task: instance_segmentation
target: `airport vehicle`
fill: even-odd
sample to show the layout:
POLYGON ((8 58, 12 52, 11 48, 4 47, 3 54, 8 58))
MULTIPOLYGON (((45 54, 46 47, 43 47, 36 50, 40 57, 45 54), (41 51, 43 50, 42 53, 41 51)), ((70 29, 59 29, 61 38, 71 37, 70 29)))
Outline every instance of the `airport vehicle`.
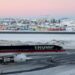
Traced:
POLYGON ((65 51, 61 46, 53 45, 15 45, 17 46, 14 45, 12 46, 0 46, 0 63, 5 63, 3 64, 8 63, 17 63, 26 62, 27 60, 31 61, 29 60, 42 60, 43 58, 43 60, 47 59, 51 59, 52 61, 51 56, 52 55, 62 53, 65 51))

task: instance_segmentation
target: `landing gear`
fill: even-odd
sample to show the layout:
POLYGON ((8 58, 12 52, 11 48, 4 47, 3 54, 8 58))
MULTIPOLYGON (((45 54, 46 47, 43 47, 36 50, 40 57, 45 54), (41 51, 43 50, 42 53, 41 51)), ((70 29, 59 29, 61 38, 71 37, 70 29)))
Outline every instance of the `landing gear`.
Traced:
POLYGON ((0 58, 0 62, 2 65, 3 61, 3 58, 0 58))
POLYGON ((0 63, 4 65, 7 65, 9 63, 13 63, 14 62, 13 57, 8 58, 10 57, 1 57, 0 59, 0 63))

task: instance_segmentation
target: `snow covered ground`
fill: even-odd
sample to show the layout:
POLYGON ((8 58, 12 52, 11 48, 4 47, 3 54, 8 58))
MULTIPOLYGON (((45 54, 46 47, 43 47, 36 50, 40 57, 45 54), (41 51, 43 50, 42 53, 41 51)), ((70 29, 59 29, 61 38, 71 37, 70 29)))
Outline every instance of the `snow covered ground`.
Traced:
POLYGON ((0 34, 0 40, 12 40, 17 41, 15 40, 19 41, 23 41, 21 42, 27 41, 40 42, 44 42, 52 40, 73 40, 74 42, 75 38, 75 34, 0 34))

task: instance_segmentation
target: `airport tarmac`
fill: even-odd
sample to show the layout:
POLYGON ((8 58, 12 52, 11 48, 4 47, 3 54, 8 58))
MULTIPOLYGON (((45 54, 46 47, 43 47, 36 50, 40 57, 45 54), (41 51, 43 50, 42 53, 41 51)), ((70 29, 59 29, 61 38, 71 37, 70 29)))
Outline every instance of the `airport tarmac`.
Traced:
POLYGON ((13 75, 75 75, 75 64, 67 64, 69 65, 65 64, 67 65, 62 65, 50 68, 38 71, 33 72, 29 72, 18 74, 10 74, 13 75))
POLYGON ((57 66, 57 64, 55 64, 47 62, 43 61, 45 62, 41 61, 30 61, 32 62, 19 63, 9 64, 5 65, 1 64, 0 67, 0 75, 3 74, 3 75, 7 75, 10 74, 8 75, 12 74, 16 74, 26 72, 31 72, 41 70, 48 68, 57 66))
POLYGON ((29 74, 34 75, 50 75, 48 74, 55 75, 59 75, 55 73, 58 72, 59 73, 58 69, 59 71, 60 69, 59 70, 60 66, 62 69, 65 64, 66 66, 65 67, 72 65, 74 69, 75 67, 75 55, 73 54, 71 55, 66 56, 68 55, 66 55, 60 56, 59 60, 57 56, 56 59, 59 61, 56 63, 52 63, 45 61, 30 61, 23 63, 20 64, 20 63, 9 64, 5 65, 0 64, 0 75, 31 75, 29 74))

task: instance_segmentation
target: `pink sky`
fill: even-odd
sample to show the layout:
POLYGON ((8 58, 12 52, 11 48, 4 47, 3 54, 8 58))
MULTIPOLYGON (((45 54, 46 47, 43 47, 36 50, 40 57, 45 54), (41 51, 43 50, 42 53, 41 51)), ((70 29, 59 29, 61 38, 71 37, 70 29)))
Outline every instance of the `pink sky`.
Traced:
POLYGON ((75 15, 75 0, 0 0, 0 16, 37 16, 46 15, 50 15, 55 16, 53 15, 57 16, 56 15, 60 16, 65 15, 73 15, 71 16, 75 15))

